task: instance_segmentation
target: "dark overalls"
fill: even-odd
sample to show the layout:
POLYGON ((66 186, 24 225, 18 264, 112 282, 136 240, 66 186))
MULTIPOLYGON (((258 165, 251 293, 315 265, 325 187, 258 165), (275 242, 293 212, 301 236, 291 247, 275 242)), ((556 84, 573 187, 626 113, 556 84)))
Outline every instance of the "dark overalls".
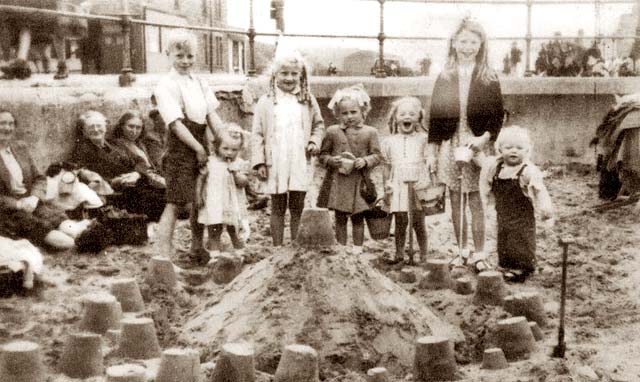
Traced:
POLYGON ((500 267, 510 269, 521 270, 526 274, 534 272, 536 263, 535 252, 536 247, 535 234, 536 234, 534 208, 532 202, 523 192, 520 186, 520 178, 526 164, 518 171, 515 178, 505 179, 498 178, 504 164, 500 160, 493 178, 492 189, 495 199, 498 226, 497 247, 500 267))

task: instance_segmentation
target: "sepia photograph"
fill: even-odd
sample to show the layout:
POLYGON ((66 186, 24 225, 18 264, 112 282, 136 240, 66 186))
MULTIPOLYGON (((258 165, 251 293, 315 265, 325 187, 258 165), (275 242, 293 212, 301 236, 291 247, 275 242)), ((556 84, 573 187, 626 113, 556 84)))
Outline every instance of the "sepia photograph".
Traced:
POLYGON ((0 0, 0 382, 640 382, 640 159, 640 0, 0 0))

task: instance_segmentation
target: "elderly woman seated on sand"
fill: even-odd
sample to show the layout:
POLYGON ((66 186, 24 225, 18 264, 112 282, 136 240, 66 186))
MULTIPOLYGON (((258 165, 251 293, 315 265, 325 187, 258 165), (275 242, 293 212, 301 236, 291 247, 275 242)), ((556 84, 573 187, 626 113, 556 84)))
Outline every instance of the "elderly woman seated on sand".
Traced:
POLYGON ((7 110, 0 110, 0 235, 16 239, 25 238, 37 245, 47 245, 55 249, 68 249, 74 246, 75 239, 86 226, 85 222, 81 223, 71 221, 62 209, 47 201, 47 179, 36 166, 25 143, 17 140, 16 135, 17 122, 13 114, 7 110))
POLYGON ((76 124, 78 136, 70 160, 77 165, 97 173, 110 183, 116 193, 107 198, 107 203, 133 213, 146 214, 150 221, 157 221, 162 213, 165 204, 164 195, 164 180, 157 171, 141 141, 144 134, 144 127, 143 120, 137 112, 127 112, 120 119, 114 129, 114 140, 107 140, 107 121, 102 113, 95 111, 87 111, 80 116, 76 124))

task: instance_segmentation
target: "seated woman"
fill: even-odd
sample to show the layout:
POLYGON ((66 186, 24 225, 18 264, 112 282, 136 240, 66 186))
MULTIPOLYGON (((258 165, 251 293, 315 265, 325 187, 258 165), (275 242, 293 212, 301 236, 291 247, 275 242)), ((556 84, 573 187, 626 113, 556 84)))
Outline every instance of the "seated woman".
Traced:
POLYGON ((46 244, 56 249, 69 249, 75 245, 73 233, 66 228, 74 228, 75 224, 68 219, 65 212, 45 201, 47 188, 46 177, 42 175, 36 166, 29 152, 25 143, 15 139, 16 122, 13 114, 9 111, 0 109, 0 235, 15 238, 25 238, 37 245, 46 244))
POLYGON ((136 130, 143 124, 139 118, 121 118, 116 128, 118 144, 106 141, 107 124, 106 117, 97 111, 87 111, 80 116, 76 124, 78 137, 73 151, 70 160, 79 166, 95 172, 107 180, 116 192, 107 198, 107 203, 126 210, 132 213, 146 214, 149 220, 157 221, 162 213, 165 204, 164 197, 164 180, 155 170, 144 150, 134 142, 138 138, 129 139, 129 133, 125 134, 125 130, 136 130), (131 128, 124 125, 136 125, 131 128))

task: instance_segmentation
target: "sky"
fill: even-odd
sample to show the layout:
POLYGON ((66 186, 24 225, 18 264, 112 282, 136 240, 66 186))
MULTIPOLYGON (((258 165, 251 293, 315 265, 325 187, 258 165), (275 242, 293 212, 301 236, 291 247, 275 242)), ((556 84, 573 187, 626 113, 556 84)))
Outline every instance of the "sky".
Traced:
MULTIPOLYGON (((447 38, 462 17, 469 15, 477 19, 484 27, 489 37, 525 37, 527 21, 526 5, 498 5, 489 0, 484 4, 442 4, 389 1, 385 2, 385 34, 396 36, 423 36, 447 38)), ((287 33, 378 35, 379 30, 379 3, 373 0, 285 0, 285 27, 287 33)), ((557 30, 565 36, 575 36, 580 28, 587 36, 596 34, 595 4, 570 4, 554 5, 545 4, 532 6, 532 35, 551 36, 557 30)), ((446 42, 410 42, 403 40, 386 40, 385 49, 391 54, 399 54, 411 67, 428 51, 437 65, 445 60, 446 42)), ((600 4, 600 33, 615 34, 621 15, 631 12, 632 4, 600 4)), ((295 43, 305 47, 329 45, 377 50, 378 42, 374 39, 342 39, 296 38, 295 43)), ((249 0, 228 0, 228 20, 230 25, 245 28, 249 25, 249 0)), ((257 31, 275 32, 275 24, 269 15, 270 0, 254 0, 254 23, 257 31)), ((489 43, 490 63, 496 68, 500 66, 504 55, 508 50, 512 40, 489 43)), ((541 42, 533 40, 533 51, 536 52, 541 42)), ((522 38, 518 43, 523 52, 525 44, 522 38)))

